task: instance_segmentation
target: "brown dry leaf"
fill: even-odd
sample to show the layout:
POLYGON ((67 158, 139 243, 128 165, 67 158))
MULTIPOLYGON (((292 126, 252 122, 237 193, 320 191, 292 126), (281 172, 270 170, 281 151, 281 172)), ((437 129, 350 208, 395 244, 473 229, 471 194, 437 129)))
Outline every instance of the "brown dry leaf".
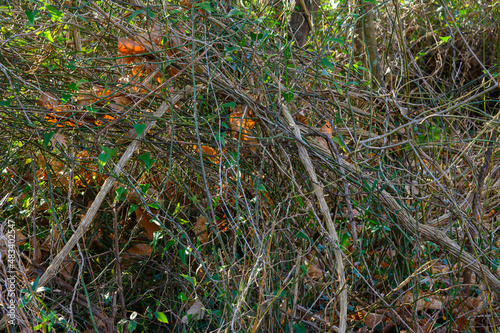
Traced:
POLYGON ((93 103, 97 102, 98 105, 102 105, 108 100, 119 95, 109 89, 105 89, 104 87, 99 86, 95 85, 97 86, 93 86, 90 92, 90 93, 93 97, 92 103, 93 101, 93 103))
POLYGON ((47 236, 41 246, 41 250, 45 252, 50 253, 52 248, 57 250, 57 246, 60 240, 60 234, 59 230, 57 226, 53 225, 51 230, 52 230, 50 234, 48 235, 47 236))
POLYGON ((84 90, 80 89, 77 95, 76 100, 76 104, 83 107, 90 106, 93 102, 94 98, 89 91, 84 90))
POLYGON ((323 276, 323 270, 319 267, 321 267, 321 264, 318 258, 310 258, 305 260, 305 265, 307 268, 307 274, 310 279, 314 281, 319 281, 323 276))
MULTIPOLYGON (((122 95, 114 97, 111 99, 112 103, 108 106, 115 111, 119 112, 123 112, 124 111, 126 106, 128 106, 133 103, 132 99, 127 96, 122 95)), ((106 115, 105 114, 104 118, 107 118, 105 117, 110 115, 106 115)))
POLYGON ((60 105, 60 101, 59 100, 55 95, 50 92, 44 92, 41 97, 37 100, 37 104, 42 107, 51 110, 56 110, 58 109, 60 105))
MULTIPOLYGON (((146 235, 149 240, 152 240, 154 237, 154 232, 159 231, 160 229, 159 225, 153 222, 151 222, 152 218, 150 214, 143 208, 139 206, 135 211, 137 219, 137 221, 141 223, 142 227, 145 229, 146 235)), ((150 208, 151 212, 156 215, 159 211, 156 209, 150 208)))
POLYGON ((150 245, 146 244, 136 244, 134 245, 127 250, 128 254, 136 256, 147 257, 148 257, 152 254, 153 250, 150 245))
MULTIPOLYGON (((416 301, 416 310, 418 311, 430 309, 435 310, 439 310, 443 308, 443 304, 439 295, 426 294, 422 291, 420 291, 418 298, 416 301)), ((413 305, 415 299, 411 290, 403 294, 402 301, 405 304, 409 304, 413 305)))
POLYGON ((368 313, 364 319, 364 324, 371 329, 372 329, 382 322, 386 319, 386 316, 382 314, 372 313, 368 313))
POLYGON ((197 320, 202 320, 205 316, 205 311, 203 310, 204 306, 199 300, 196 300, 191 306, 184 317, 180 321, 185 324, 189 321, 191 322, 197 320))
POLYGON ((183 5, 181 6, 188 8, 186 9, 190 9, 192 8, 192 4, 191 1, 187 0, 180 0, 179 3, 180 1, 180 5, 183 5))
POLYGON ((197 220, 197 221, 193 228, 194 228, 195 233, 199 240, 201 244, 204 244, 208 242, 209 238, 209 234, 206 227, 207 220, 204 216, 200 216, 197 220))
POLYGON ((300 122, 306 125, 309 125, 309 122, 305 116, 305 114, 303 110, 301 110, 301 111, 295 114, 295 119, 300 122))
MULTIPOLYGON (((323 133, 332 138, 332 129, 329 123, 327 122, 320 128, 319 132, 323 133)), ((318 141, 320 145, 329 150, 330 149, 327 140, 326 140, 322 137, 318 137, 317 140, 318 141)))
POLYGON ((61 265, 60 273, 64 279, 68 282, 71 280, 72 276, 73 269, 76 263, 71 254, 69 254, 64 260, 62 264, 61 265))
POLYGON ((36 241, 36 246, 33 245, 33 243, 34 237, 30 239, 31 248, 35 251, 29 251, 32 252, 30 256, 35 262, 39 264, 42 260, 42 256, 40 243, 38 237, 36 241))
POLYGON ((50 140, 52 147, 56 147, 58 143, 67 149, 68 147, 67 141, 65 135, 63 134, 59 131, 60 132, 55 133, 51 139, 50 140))

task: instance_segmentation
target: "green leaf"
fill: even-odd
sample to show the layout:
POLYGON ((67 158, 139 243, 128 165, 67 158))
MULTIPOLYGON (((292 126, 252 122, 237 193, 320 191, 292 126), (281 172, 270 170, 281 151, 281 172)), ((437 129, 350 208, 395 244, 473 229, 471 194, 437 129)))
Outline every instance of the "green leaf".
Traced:
POLYGON ((283 90, 282 95, 286 103, 291 103, 293 101, 294 97, 294 93, 289 91, 288 92, 284 91, 283 90))
POLYGON ((451 37, 451 36, 442 37, 440 36, 438 37, 441 39, 442 43, 446 43, 451 37))
POLYGON ((134 124, 134 128, 136 132, 138 137, 142 134, 145 129, 147 125, 145 124, 134 124))
POLYGON ((138 207, 137 205, 132 203, 128 211, 127 216, 130 216, 138 207))
POLYGON ((345 38, 343 37, 339 37, 341 38, 328 38, 326 39, 327 43, 329 41, 333 42, 338 43, 342 46, 343 46, 345 42, 345 38))
POLYGON ((51 42, 54 43, 54 40, 50 31, 48 30, 44 31, 41 34, 51 42))
POLYGON ((55 22, 56 22, 61 20, 64 14, 64 13, 58 10, 58 9, 51 5, 49 5, 45 7, 48 11, 52 21, 55 22))
POLYGON ((196 286, 196 279, 197 278, 193 277, 187 275, 181 274, 179 275, 184 278, 192 284, 194 285, 192 286, 196 286))
POLYGON ((234 108, 236 106, 236 102, 232 101, 232 102, 225 103, 221 105, 220 104, 220 108, 227 108, 225 107, 234 108))
POLYGON ((27 16, 29 22, 31 26, 32 25, 34 24, 34 21, 39 11, 39 10, 30 11, 26 10, 25 9, 25 13, 27 16))
POLYGON ((63 93, 61 97, 61 101, 64 106, 68 101, 69 103, 70 99, 74 96, 70 94, 67 94, 63 93))
POLYGON ((127 192, 125 188, 123 187, 119 187, 115 192, 115 203, 121 201, 122 196, 127 192))
POLYGON ((295 237, 304 239, 312 243, 312 241, 303 231, 299 231, 295 236, 295 237))
MULTIPOLYGON (((133 320, 131 320, 128 325, 128 330, 129 332, 133 332, 137 327, 137 322, 133 320)), ((167 322, 168 324, 168 321, 167 322)))
POLYGON ((101 153, 98 157, 99 172, 100 171, 102 171, 102 169, 106 164, 111 157, 115 155, 116 151, 116 149, 112 149, 105 146, 102 146, 104 153, 101 153))
POLYGON ((319 61, 322 66, 328 68, 326 69, 335 70, 335 66, 332 64, 330 60, 325 57, 323 58, 319 61))
POLYGON ((165 323, 169 323, 167 318, 165 314, 161 312, 155 312, 154 314, 155 316, 160 322, 165 323))
POLYGON ((211 3, 209 2, 203 2, 201 3, 195 3, 193 7, 198 7, 205 10, 210 13, 213 12, 213 8, 211 7, 211 3))
MULTIPOLYGON (((82 79, 77 82, 75 82, 69 85, 69 88, 72 90, 79 90, 79 86, 84 82, 89 82, 87 81, 88 80, 82 79)), ((73 69, 77 69, 76 68, 73 64, 73 69)))
POLYGON ((49 143, 52 138, 55 134, 55 132, 48 132, 50 133, 46 133, 43 135, 44 143, 44 148, 47 149, 49 143))
POLYGON ((228 18, 234 16, 244 15, 245 13, 237 8, 232 9, 226 16, 225 14, 225 18, 228 18))
POLYGON ((149 152, 144 154, 140 156, 139 155, 139 159, 144 162, 145 166, 146 164, 147 172, 149 173, 150 168, 152 164, 156 161, 155 159, 151 159, 150 154, 149 152))
POLYGON ((150 184, 140 184, 139 186, 143 194, 146 194, 150 186, 150 184))
POLYGON ((182 302, 186 302, 188 299, 186 295, 182 292, 180 292, 179 296, 178 294, 178 299, 182 302))
POLYGON ((345 144, 340 138, 335 136, 336 137, 332 137, 332 141, 333 141, 342 148, 344 152, 348 152, 347 151, 346 147, 347 148, 345 144))
POLYGON ((299 333, 306 333, 307 331, 304 324, 302 323, 298 323, 293 325, 294 331, 294 332, 299 333))
POLYGON ((129 22, 134 19, 137 15, 141 14, 145 11, 143 9, 139 9, 137 10, 136 10, 126 19, 127 23, 131 23, 129 22))
POLYGON ((146 15, 151 18, 154 18, 156 14, 155 12, 151 11, 149 7, 146 10, 146 15))

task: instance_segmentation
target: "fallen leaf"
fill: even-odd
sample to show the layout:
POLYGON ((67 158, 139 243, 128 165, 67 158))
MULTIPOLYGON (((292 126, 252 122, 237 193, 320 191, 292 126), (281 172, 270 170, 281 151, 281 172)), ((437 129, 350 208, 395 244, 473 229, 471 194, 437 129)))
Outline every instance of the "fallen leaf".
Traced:
MULTIPOLYGON (((331 125, 327 122, 320 128, 319 132, 326 134, 328 137, 332 138, 332 130, 331 125)), ((322 137, 318 137, 317 140, 318 141, 320 145, 329 150, 330 149, 327 140, 322 137)))
MULTIPOLYGON (((149 240, 152 240, 154 237, 154 232, 159 231, 160 229, 159 225, 154 222, 151 222, 152 218, 152 216, 143 208, 139 206, 135 211, 136 217, 137 217, 137 221, 141 223, 142 227, 145 229, 146 235, 149 240)), ((150 210, 155 216, 158 212, 159 211, 157 209, 150 208, 150 210)))
POLYGON ((65 135, 60 132, 58 132, 54 134, 50 140, 51 146, 54 147, 56 147, 58 143, 59 144, 67 149, 68 147, 68 146, 65 135))
POLYGON ((127 250, 128 254, 137 256, 148 257, 152 254, 153 250, 150 245, 146 244, 136 244, 134 245, 127 250))
MULTIPOLYGON (((441 300, 439 295, 435 295, 427 294, 420 290, 418 298, 416 301, 416 311, 420 311, 430 309, 435 310, 439 310, 443 308, 443 304, 441 300)), ((411 290, 403 294, 402 301, 405 304, 410 304, 413 306, 415 299, 411 290)))
POLYGON ((64 260, 62 264, 61 265, 60 273, 67 282, 68 282, 72 279, 72 275, 73 269, 76 263, 76 262, 70 253, 64 260))
POLYGON ((122 38, 118 38, 118 51, 123 55, 132 55, 141 54, 147 52, 147 51, 144 45, 131 39, 122 38))
POLYGON ((201 320, 205 317, 205 312, 203 309, 203 303, 202 303, 198 300, 196 300, 191 306, 189 310, 187 312, 185 316, 184 315, 180 322, 186 324, 188 321, 201 320))
POLYGON ((319 281, 323 276, 323 271, 322 271, 320 262, 317 257, 312 259, 306 259, 304 263, 307 268, 307 274, 310 279, 314 281, 319 281))
POLYGON ((195 233, 199 240, 201 244, 205 244, 209 239, 209 234, 206 227, 207 220, 204 216, 200 216, 197 220, 197 221, 193 228, 195 233))
POLYGON ((60 105, 60 101, 59 100, 55 95, 50 92, 44 92, 41 97, 37 100, 37 105, 50 110, 56 110, 58 109, 60 105))

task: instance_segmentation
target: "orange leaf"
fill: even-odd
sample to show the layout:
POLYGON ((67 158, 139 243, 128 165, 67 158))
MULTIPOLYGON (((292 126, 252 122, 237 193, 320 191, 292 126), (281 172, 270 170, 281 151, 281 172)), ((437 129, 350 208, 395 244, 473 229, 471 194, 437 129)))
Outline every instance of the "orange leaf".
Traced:
MULTIPOLYGON (((219 163, 219 158, 216 150, 208 146, 206 146, 202 145, 201 147, 203 154, 208 155, 210 160, 214 163, 219 163)), ((194 149, 197 150, 197 146, 195 145, 194 144, 194 149)))
POLYGON ((146 48, 142 45, 142 44, 130 39, 123 38, 119 38, 118 41, 118 51, 123 55, 132 55, 141 54, 147 52, 146 48))

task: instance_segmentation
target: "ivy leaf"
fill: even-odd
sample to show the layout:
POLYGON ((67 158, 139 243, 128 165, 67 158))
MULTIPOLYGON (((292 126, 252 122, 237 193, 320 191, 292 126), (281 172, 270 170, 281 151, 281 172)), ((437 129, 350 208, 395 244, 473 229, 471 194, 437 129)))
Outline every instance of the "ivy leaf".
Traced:
POLYGON ((198 7, 205 10, 206 11, 211 13, 212 11, 213 13, 213 8, 211 7, 211 3, 206 1, 206 2, 199 3, 195 3, 194 6, 194 7, 198 7))
POLYGON ((151 159, 150 154, 149 152, 144 154, 140 156, 139 155, 139 159, 144 162, 145 166, 146 164, 147 172, 149 173, 150 168, 152 164, 156 161, 155 159, 151 159))
POLYGON ((35 24, 34 23, 34 21, 39 11, 40 10, 31 11, 25 10, 25 13, 27 17, 30 24, 31 25, 35 24))
POLYGON ((136 132, 138 137, 142 134, 146 127, 146 124, 134 124, 134 128, 136 132))
POLYGON ((134 19, 137 15, 141 14, 145 11, 143 9, 139 9, 137 10, 136 10, 126 19, 127 23, 131 23, 129 22, 134 19))
POLYGON ((55 134, 55 132, 48 132, 50 133, 46 133, 43 135, 44 143, 44 148, 47 149, 47 147, 50 141, 55 134))
POLYGON ((103 167, 104 167, 110 158, 115 155, 116 151, 116 149, 112 149, 104 146, 102 146, 104 153, 102 153, 98 156, 98 160, 99 170, 101 172, 103 167))
POLYGON ((320 60, 320 64, 324 67, 326 67, 326 68, 331 70, 335 70, 335 66, 332 64, 330 60, 325 57, 320 60))

